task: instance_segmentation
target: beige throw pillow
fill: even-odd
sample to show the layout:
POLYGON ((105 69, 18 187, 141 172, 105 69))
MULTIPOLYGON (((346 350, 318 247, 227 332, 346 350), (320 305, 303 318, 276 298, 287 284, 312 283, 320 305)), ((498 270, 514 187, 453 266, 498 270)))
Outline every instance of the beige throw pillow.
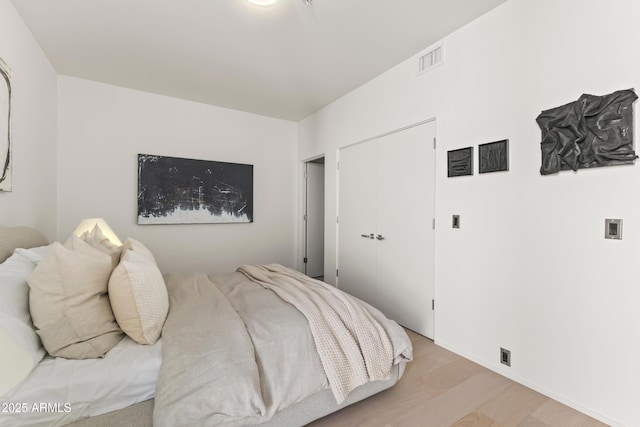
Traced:
POLYGON ((126 250, 123 254, 120 264, 115 268, 110 278, 108 290, 112 308, 119 326, 128 336, 138 343, 143 344, 154 344, 160 336, 162 327, 167 316, 169 304, 165 282, 160 271, 153 260, 144 255, 133 250, 126 250))
POLYGON ((70 359, 81 359, 101 357, 121 340, 123 335, 115 320, 107 294, 108 281, 112 270, 110 257, 95 249, 73 235, 64 245, 56 242, 52 245, 47 257, 40 262, 28 279, 30 290, 30 311, 36 331, 49 354, 70 359))
POLYGON ((114 268, 118 265, 122 250, 122 247, 113 243, 105 236, 100 227, 96 224, 92 230, 84 232, 79 238, 92 247, 108 255, 112 258, 112 268, 114 268))
POLYGON ((137 240, 131 238, 127 238, 122 247, 122 257, 127 250, 131 250, 140 254, 144 256, 150 260, 155 264, 156 264, 155 258, 151 252, 147 247, 137 240))

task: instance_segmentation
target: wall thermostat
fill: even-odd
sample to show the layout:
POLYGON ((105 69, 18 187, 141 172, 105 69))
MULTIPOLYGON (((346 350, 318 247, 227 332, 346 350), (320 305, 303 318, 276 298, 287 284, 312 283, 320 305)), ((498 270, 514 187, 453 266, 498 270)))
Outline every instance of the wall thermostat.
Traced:
POLYGON ((622 240, 622 229, 623 219, 605 219, 605 239, 615 239, 622 240))

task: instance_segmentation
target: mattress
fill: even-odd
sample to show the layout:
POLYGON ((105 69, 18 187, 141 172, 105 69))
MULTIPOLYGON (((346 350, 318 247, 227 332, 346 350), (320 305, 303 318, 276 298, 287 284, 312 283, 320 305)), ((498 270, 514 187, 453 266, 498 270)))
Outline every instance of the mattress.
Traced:
POLYGON ((161 340, 150 346, 143 346, 126 337, 122 341, 107 353, 103 358, 80 360, 46 357, 37 365, 26 380, 16 388, 0 398, 0 427, 37 426, 49 427, 64 425, 80 419, 107 413, 154 397, 157 379, 161 361, 161 340))

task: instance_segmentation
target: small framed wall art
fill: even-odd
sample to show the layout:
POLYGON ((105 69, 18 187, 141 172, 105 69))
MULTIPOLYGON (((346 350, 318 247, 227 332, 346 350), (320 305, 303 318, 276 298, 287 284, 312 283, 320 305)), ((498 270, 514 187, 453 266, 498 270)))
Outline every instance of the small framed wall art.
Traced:
POLYGON ((460 149, 447 151, 448 173, 448 177, 452 177, 473 175, 473 147, 468 147, 460 149))
POLYGON ((485 173, 503 171, 509 171, 509 161, 508 146, 509 140, 503 140, 479 145, 479 173, 485 173))

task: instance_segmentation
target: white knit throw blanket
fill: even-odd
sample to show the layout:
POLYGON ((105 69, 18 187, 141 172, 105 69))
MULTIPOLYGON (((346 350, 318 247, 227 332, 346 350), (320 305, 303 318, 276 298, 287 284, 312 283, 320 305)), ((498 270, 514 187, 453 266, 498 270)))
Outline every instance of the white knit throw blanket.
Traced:
POLYGON ((352 390, 368 381, 389 379, 393 360, 393 349, 389 337, 383 328, 355 298, 331 286, 278 264, 255 266, 243 266, 237 269, 251 280, 276 293, 280 298, 296 307, 308 320, 317 351, 334 396, 339 405, 352 390))

